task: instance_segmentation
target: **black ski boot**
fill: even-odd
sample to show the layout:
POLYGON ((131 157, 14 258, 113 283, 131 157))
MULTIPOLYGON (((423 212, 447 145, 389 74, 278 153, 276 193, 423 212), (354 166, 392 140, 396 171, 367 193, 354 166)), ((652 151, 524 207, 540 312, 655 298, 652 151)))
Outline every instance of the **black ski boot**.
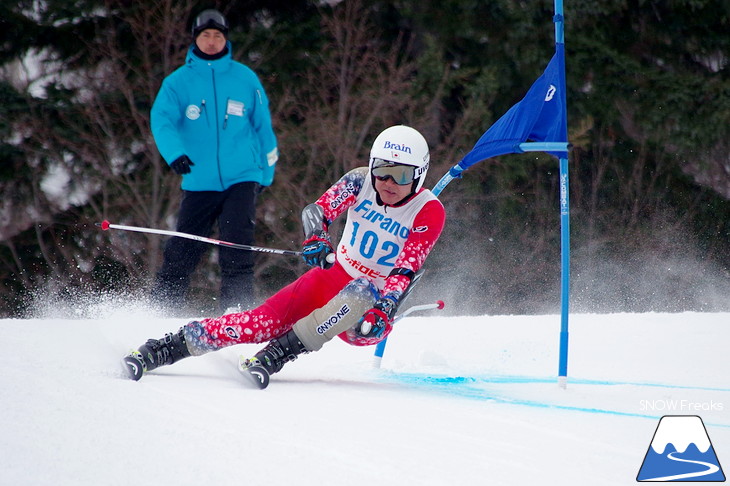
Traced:
POLYGON ((123 358, 126 370, 130 378, 136 381, 140 379, 144 372, 150 371, 164 365, 168 365, 178 361, 191 355, 187 347, 182 328, 177 334, 167 333, 161 340, 150 339, 137 350, 131 352, 123 358))
POLYGON ((278 338, 272 339, 265 348, 255 354, 253 359, 257 359, 270 375, 279 372, 283 367, 285 363, 295 360, 300 354, 308 352, 292 329, 284 335, 278 338))
POLYGON ((281 370, 285 363, 295 360, 300 354, 308 352, 292 329, 284 335, 278 338, 272 339, 265 348, 256 353, 254 357, 247 359, 243 359, 239 364, 241 372, 253 381, 258 388, 263 389, 267 387, 270 375, 275 373, 281 370))

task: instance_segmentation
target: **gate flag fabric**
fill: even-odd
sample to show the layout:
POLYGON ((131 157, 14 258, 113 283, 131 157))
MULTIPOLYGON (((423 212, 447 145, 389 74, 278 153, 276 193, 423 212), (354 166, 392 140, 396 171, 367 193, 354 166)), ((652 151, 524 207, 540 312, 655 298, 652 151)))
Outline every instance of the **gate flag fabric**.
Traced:
MULTIPOLYGON (((518 145, 529 140, 537 142, 567 142, 566 89, 564 75, 564 46, 558 43, 556 51, 546 69, 531 87, 523 99, 512 107, 483 134, 474 147, 458 164, 463 170, 483 160, 503 154, 524 152, 518 145)), ((567 155, 567 151, 549 153, 559 158, 567 155)))

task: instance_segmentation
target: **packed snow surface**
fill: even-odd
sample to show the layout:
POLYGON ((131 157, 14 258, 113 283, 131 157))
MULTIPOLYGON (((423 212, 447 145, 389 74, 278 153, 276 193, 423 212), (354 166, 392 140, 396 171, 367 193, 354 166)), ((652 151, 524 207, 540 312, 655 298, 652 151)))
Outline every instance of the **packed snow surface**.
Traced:
POLYGON ((146 340, 178 329, 187 320, 163 318, 143 308, 100 307, 75 319, 0 320, 3 350, 0 354, 0 485, 260 485, 268 484, 369 486, 374 485, 633 485, 662 415, 696 415, 701 417, 721 465, 730 465, 730 314, 716 313, 571 315, 567 389, 557 386, 560 318, 556 315, 456 317, 434 311, 400 320, 389 340, 381 368, 373 368, 373 348, 353 348, 338 339, 286 366, 264 391, 245 388, 236 368, 239 354, 252 355, 261 345, 241 345, 158 369, 136 383, 125 378, 120 367, 120 357, 146 340))

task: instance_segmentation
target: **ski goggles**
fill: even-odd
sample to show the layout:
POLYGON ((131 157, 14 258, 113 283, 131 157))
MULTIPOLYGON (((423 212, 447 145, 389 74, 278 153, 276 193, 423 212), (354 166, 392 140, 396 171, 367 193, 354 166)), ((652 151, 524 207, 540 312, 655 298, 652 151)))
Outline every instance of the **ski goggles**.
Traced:
POLYGON ((193 32, 198 33, 208 28, 213 28, 219 30, 225 34, 228 32, 228 24, 226 19, 220 12, 213 10, 205 10, 195 19, 195 23, 193 27, 193 32))
POLYGON ((371 172, 375 178, 381 181, 387 181, 390 177, 397 185, 406 185, 412 183, 416 177, 416 167, 413 166, 397 164, 391 161, 375 158, 373 160, 371 172))

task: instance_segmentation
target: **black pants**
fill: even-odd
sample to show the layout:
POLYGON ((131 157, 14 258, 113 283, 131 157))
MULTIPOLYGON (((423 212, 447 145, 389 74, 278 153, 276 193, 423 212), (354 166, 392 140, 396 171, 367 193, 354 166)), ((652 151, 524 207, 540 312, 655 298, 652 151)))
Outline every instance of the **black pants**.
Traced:
MULTIPOLYGON (((213 225, 217 219, 220 240, 249 245, 254 244, 256 198, 260 185, 254 182, 242 182, 222 192, 210 191, 184 191, 178 215, 177 231, 207 237, 211 235, 213 225)), ((167 241, 164 251, 164 261, 158 273, 151 297, 156 303, 169 308, 182 309, 191 275, 210 244, 173 236, 167 241)), ((254 252, 219 246, 219 262, 221 270, 220 310, 239 305, 243 308, 249 307, 254 301, 253 282, 254 252)))

